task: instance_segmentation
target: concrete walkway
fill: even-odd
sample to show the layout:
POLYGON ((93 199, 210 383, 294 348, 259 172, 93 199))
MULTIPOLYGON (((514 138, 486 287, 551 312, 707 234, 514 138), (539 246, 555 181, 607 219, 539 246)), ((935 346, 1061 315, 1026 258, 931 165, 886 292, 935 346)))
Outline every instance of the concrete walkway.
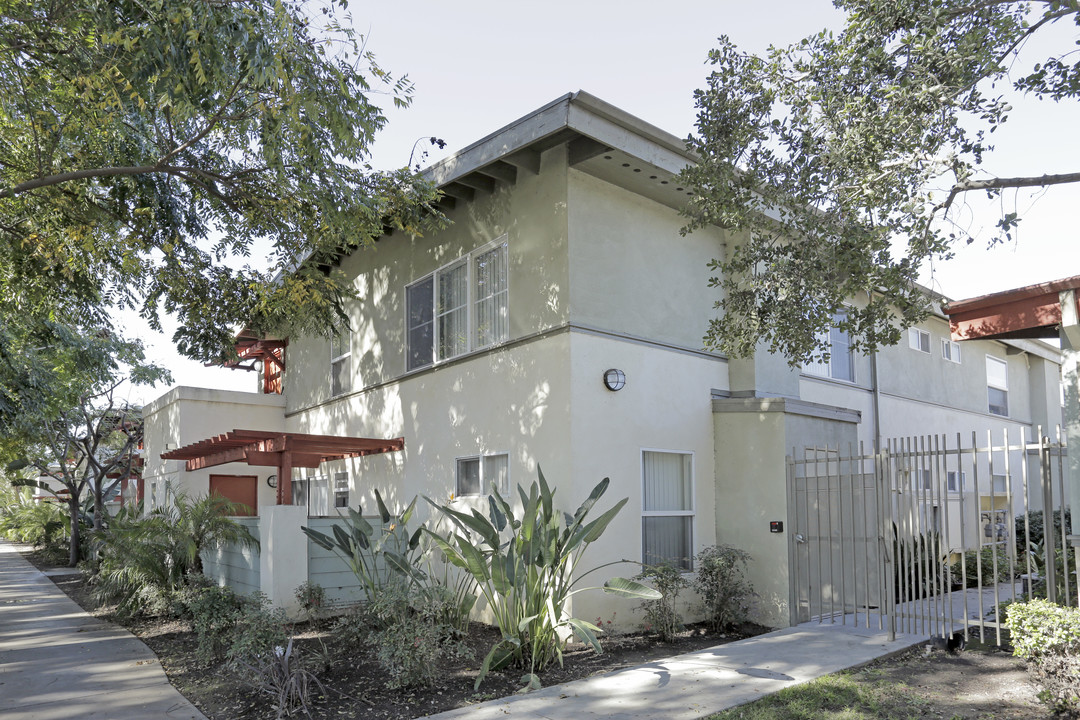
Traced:
POLYGON ((575 718, 695 720, 833 672, 857 666, 926 642, 924 636, 906 636, 889 643, 886 633, 849 626, 814 623, 780 630, 756 637, 615 672, 544 689, 527 695, 495 700, 431 716, 440 720, 467 718, 471 720, 525 720, 575 718))
POLYGON ((126 630, 90 616, 20 555, 11 544, 0 540, 0 716, 6 720, 93 720, 145 720, 163 718, 179 720, 205 720, 205 716, 173 688, 152 651, 126 630))

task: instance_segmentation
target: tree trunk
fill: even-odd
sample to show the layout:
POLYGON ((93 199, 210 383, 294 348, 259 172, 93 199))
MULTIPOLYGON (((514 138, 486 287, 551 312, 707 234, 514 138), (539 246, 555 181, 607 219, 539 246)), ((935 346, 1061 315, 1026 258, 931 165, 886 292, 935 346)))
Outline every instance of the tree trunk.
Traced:
POLYGON ((68 500, 70 524, 69 561, 68 567, 76 567, 79 560, 80 548, 79 504, 77 498, 68 500))

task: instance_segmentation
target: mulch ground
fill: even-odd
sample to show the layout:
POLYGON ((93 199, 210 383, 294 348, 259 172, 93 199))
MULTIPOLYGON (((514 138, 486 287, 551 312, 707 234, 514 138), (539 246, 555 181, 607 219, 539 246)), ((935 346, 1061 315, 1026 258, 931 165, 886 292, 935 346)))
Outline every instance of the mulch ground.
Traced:
MULTIPOLYGON (((348 646, 336 640, 329 631, 296 625, 294 642, 304 658, 325 657, 327 661, 317 674, 328 692, 312 707, 312 719, 349 718, 400 720, 415 718, 513 694, 522 688, 520 668, 490 673, 477 691, 473 685, 481 662, 497 637, 496 629, 474 622, 465 640, 473 659, 447 661, 439 669, 439 680, 434 686, 404 690, 387 688, 387 675, 379 666, 371 649, 359 644, 348 646)), ((222 663, 207 665, 196 659, 197 638, 185 621, 160 618, 141 618, 121 623, 142 640, 157 654, 171 682, 211 720, 262 720, 277 715, 272 702, 245 682, 245 673, 222 663)), ((768 629, 748 624, 733 634, 714 634, 699 626, 690 626, 671 643, 661 642, 657 636, 638 632, 610 633, 602 639, 603 655, 581 644, 571 644, 564 653, 563 667, 553 665, 540 674, 546 687, 722 644, 763 632, 768 629)), ((95 606, 82 575, 59 575, 52 580, 88 612, 115 622, 108 609, 95 606)), ((29 554, 29 561, 44 564, 42 558, 29 554)))

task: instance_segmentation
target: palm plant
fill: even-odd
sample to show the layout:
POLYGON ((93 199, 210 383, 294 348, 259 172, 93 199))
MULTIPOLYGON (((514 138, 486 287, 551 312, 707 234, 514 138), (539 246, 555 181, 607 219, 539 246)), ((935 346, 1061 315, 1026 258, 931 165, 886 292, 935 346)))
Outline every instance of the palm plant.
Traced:
POLYGON ((201 552, 223 544, 236 544, 247 547, 259 545, 257 540, 228 514, 238 512, 239 506, 218 495, 189 499, 185 494, 178 494, 172 507, 157 509, 144 517, 141 505, 122 508, 104 530, 94 533, 94 547, 100 562, 93 580, 95 597, 100 601, 118 601, 117 613, 129 614, 139 610, 147 596, 162 599, 182 586, 189 574, 202 574, 201 552))
POLYGON ((246 527, 236 522, 233 516, 241 514, 244 507, 217 494, 191 499, 184 493, 178 493, 171 507, 156 511, 165 518, 175 539, 174 551, 178 562, 182 564, 186 572, 201 573, 203 569, 201 555, 203 551, 226 545, 238 545, 242 547, 258 547, 258 541, 246 527))

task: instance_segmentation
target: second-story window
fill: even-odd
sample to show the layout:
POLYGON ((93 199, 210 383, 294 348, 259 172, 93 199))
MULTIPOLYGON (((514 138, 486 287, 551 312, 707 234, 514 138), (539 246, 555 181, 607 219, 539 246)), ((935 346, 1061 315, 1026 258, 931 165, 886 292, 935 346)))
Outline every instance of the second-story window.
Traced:
POLYGON ((509 337, 507 243, 505 237, 458 259, 406 287, 406 370, 414 370, 504 341, 509 337))
POLYGON ((909 340, 909 347, 924 353, 930 354, 930 332, 917 328, 913 327, 908 330, 909 340))
POLYGON ((1008 367, 1006 362, 991 356, 986 356, 986 368, 988 392, 988 410, 992 415, 1009 416, 1008 401, 1008 367))
POLYGON ((331 389, 333 397, 351 391, 350 335, 346 334, 331 337, 331 389))
POLYGON ((808 362, 804 366, 804 371, 809 374, 852 382, 855 382, 854 361, 850 338, 847 332, 839 329, 837 325, 847 319, 847 311, 841 311, 834 314, 833 319, 833 325, 826 337, 824 333, 819 338, 823 343, 827 343, 829 348, 829 359, 808 362))

